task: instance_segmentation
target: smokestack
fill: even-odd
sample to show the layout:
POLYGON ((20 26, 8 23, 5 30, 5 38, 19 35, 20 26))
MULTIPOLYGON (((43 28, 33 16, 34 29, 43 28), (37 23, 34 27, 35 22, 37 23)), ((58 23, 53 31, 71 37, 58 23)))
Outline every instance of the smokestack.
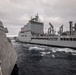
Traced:
POLYGON ((72 25, 73 22, 71 21, 69 22, 70 26, 69 27, 70 35, 72 35, 72 27, 73 23, 72 25))
POLYGON ((76 24, 75 22, 74 26, 75 32, 76 30, 76 24))

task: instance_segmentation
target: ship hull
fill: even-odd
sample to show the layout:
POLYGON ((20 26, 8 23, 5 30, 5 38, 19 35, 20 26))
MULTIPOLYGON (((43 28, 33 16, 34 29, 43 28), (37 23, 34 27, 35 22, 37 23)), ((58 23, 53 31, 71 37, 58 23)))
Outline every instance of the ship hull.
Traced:
POLYGON ((40 44, 49 46, 58 47, 62 47, 75 48, 76 50, 76 42, 68 41, 56 41, 44 40, 31 40, 30 44, 31 43, 40 44))
POLYGON ((76 42, 74 41, 58 41, 46 40, 41 40, 35 39, 31 39, 31 41, 23 41, 19 40, 19 42, 27 43, 34 44, 43 45, 55 47, 60 47, 71 48, 76 49, 76 42))
POLYGON ((13 46, 10 40, 10 38, 9 40, 6 36, 6 29, 4 28, 2 23, 0 21, 0 75, 10 75, 13 69, 15 64, 16 64, 17 59, 17 55, 16 51, 15 51, 13 46))

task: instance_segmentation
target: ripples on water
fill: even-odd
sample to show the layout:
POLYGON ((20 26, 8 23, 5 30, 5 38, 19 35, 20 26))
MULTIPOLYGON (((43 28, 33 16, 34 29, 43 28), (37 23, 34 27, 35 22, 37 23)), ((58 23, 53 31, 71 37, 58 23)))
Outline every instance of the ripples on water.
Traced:
POLYGON ((18 57, 17 63, 18 69, 18 75, 76 75, 76 55, 75 57, 76 52, 75 50, 67 48, 61 48, 51 47, 39 45, 32 44, 28 44, 20 43, 12 41, 13 44, 16 51, 17 51, 18 57))

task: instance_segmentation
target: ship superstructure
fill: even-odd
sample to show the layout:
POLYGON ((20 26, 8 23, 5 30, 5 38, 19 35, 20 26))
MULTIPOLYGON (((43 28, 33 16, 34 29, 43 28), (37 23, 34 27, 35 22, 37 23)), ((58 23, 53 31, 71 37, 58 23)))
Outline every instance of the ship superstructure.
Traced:
POLYGON ((52 46, 65 47, 76 48, 76 22, 74 26, 72 21, 69 22, 69 31, 63 31, 63 24, 59 29, 58 34, 55 33, 54 26, 50 23, 49 22, 50 28, 48 28, 48 32, 46 35, 43 30, 44 28, 44 23, 39 21, 39 17, 38 14, 34 17, 36 18, 31 18, 31 20, 29 20, 29 22, 25 25, 24 26, 23 28, 22 26, 20 33, 19 31, 18 40, 21 42, 25 42, 39 44, 48 45, 52 46))

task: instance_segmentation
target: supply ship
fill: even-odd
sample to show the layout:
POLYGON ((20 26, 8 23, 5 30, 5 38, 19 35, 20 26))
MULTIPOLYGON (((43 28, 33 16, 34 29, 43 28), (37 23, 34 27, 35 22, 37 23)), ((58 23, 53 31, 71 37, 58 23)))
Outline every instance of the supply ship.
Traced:
POLYGON ((72 48, 76 48, 76 22, 73 26, 73 22, 71 20, 69 23, 69 30, 67 31, 63 31, 63 24, 59 29, 58 33, 57 35, 54 29, 54 26, 50 23, 49 22, 50 27, 48 29, 47 33, 44 33, 44 23, 40 21, 38 14, 33 18, 32 17, 26 25, 23 26, 25 27, 22 27, 20 32, 19 32, 17 41, 30 43, 44 45, 52 46, 57 47, 65 47, 72 48))

